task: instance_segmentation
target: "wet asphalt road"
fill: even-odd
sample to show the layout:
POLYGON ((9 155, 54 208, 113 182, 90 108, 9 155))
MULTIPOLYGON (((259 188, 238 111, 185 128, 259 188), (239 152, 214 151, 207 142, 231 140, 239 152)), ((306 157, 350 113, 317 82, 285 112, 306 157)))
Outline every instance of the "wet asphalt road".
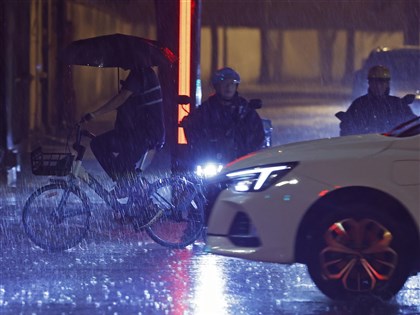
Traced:
POLYGON ((390 302, 355 301, 346 303, 333 302, 319 292, 308 277, 305 266, 297 264, 289 266, 255 262, 223 257, 205 253, 201 243, 181 250, 170 250, 151 242, 146 235, 133 233, 128 227, 116 229, 111 228, 107 231, 92 231, 86 242, 71 250, 60 253, 49 253, 34 247, 23 235, 16 235, 14 240, 2 241, 0 293, 0 314, 292 314, 323 314, 334 315, 357 314, 420 314, 420 277, 412 277, 395 299, 390 302))
MULTIPOLYGON (((371 301, 355 301, 343 303, 334 302, 323 296, 312 283, 304 266, 297 264, 291 266, 248 261, 213 255, 205 252, 202 240, 183 250, 169 250, 155 243, 144 233, 135 233, 130 226, 121 226, 113 221, 97 197, 91 195, 99 210, 94 218, 93 226, 86 240, 77 247, 62 253, 48 253, 34 246, 25 236, 20 221, 22 206, 31 191, 42 183, 48 182, 45 178, 35 178, 26 173, 23 183, 16 188, 2 188, 0 231, 0 314, 209 314, 213 315, 233 314, 291 314, 335 315, 358 314, 380 315, 401 314, 420 314, 420 275, 410 278, 401 292, 391 302, 371 301)), ((269 105, 260 110, 261 116, 271 118, 274 125, 273 144, 277 144, 338 135, 338 128, 333 114, 343 107, 335 101, 321 106, 307 105, 303 104, 291 104, 280 109, 269 105)), ((101 171, 94 162, 89 162, 90 167, 101 177, 101 171)))

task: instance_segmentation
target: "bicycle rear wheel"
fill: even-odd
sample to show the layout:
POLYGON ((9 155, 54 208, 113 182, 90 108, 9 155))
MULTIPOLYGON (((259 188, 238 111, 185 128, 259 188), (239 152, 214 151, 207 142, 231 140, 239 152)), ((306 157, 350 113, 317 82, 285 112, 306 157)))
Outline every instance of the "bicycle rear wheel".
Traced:
POLYGON ((155 222, 146 228, 146 232, 155 242, 166 247, 173 248, 182 248, 191 244, 200 237, 204 226, 204 197, 195 186, 195 184, 181 177, 160 179, 151 185, 149 193, 155 206, 163 210, 163 215, 158 218, 155 222))
POLYGON ((73 247, 82 241, 85 237, 89 227, 90 211, 87 200, 77 188, 70 187, 65 183, 54 183, 40 188, 33 193, 26 202, 23 209, 22 220, 25 232, 33 243, 45 250, 52 251, 62 251, 73 247))

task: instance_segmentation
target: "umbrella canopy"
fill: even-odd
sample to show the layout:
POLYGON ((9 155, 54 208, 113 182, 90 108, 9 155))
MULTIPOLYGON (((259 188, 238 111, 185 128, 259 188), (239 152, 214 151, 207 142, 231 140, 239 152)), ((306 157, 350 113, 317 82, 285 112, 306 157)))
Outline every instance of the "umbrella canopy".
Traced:
POLYGON ((70 65, 83 65, 97 67, 120 67, 126 69, 130 69, 154 66, 167 65, 176 62, 177 58, 171 50, 156 41, 135 36, 120 34, 113 34, 84 39, 75 41, 68 45, 64 51, 62 57, 63 62, 70 65))

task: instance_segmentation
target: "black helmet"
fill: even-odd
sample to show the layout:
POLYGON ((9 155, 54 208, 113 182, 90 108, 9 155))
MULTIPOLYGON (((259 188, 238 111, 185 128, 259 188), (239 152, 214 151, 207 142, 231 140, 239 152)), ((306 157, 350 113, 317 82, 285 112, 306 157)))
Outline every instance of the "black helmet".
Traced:
POLYGON ((213 75, 211 81, 213 86, 217 85, 217 83, 227 79, 233 79, 235 83, 239 84, 240 82, 240 76, 236 71, 231 68, 227 67, 217 70, 213 75))
POLYGON ((390 70, 386 67, 381 65, 377 65, 370 68, 368 74, 368 80, 389 80, 391 79, 390 70))

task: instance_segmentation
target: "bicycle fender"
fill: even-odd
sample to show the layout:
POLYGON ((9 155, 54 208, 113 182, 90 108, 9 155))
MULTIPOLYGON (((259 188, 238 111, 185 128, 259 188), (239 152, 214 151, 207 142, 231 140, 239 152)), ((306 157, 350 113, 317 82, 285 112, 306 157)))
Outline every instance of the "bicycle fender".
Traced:
POLYGON ((68 184, 66 180, 62 179, 55 178, 51 178, 50 181, 51 184, 62 184, 68 186, 68 184))

